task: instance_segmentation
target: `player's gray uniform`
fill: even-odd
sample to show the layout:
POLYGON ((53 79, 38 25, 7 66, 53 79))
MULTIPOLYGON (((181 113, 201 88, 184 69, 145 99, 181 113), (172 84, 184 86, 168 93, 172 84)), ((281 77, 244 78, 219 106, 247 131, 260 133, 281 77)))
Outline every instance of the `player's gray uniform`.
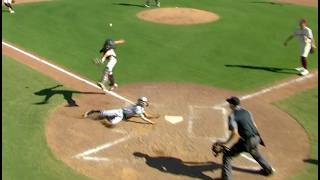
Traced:
POLYGON ((123 120, 124 119, 128 119, 136 115, 140 115, 144 113, 145 113, 145 111, 143 107, 139 105, 131 105, 121 109, 105 110, 101 111, 101 116, 107 118, 108 121, 112 124, 116 124, 123 120))

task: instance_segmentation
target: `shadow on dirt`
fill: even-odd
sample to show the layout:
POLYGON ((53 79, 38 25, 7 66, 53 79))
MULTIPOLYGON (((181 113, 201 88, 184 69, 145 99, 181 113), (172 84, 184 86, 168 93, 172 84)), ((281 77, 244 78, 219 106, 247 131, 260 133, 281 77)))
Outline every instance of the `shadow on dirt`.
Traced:
POLYGON ((56 85, 56 86, 48 88, 43 89, 34 93, 34 95, 40 96, 44 96, 45 97, 43 101, 36 103, 33 104, 40 105, 46 104, 49 102, 50 98, 54 96, 55 95, 62 95, 63 97, 67 102, 67 107, 71 107, 78 106, 76 102, 72 97, 72 96, 74 93, 79 94, 103 94, 105 93, 95 92, 86 92, 67 90, 55 90, 56 88, 61 87, 63 86, 61 85, 56 85))
POLYGON ((271 72, 277 73, 292 74, 298 74, 296 70, 292 68, 282 68, 276 67, 260 66, 244 65, 234 65, 226 64, 225 67, 240 68, 250 69, 257 70, 261 70, 271 72))
MULTIPOLYGON (((222 165, 214 162, 185 162, 178 158, 165 156, 160 156, 152 157, 146 154, 139 152, 134 152, 133 155, 138 158, 144 158, 147 165, 160 171, 165 173, 169 173, 177 175, 181 175, 188 176, 194 178, 198 178, 206 180, 210 180, 214 179, 204 174, 204 172, 209 171, 213 171, 219 169, 221 169, 222 165)), ((233 166, 233 170, 248 173, 254 174, 261 175, 261 172, 256 170, 247 169, 236 167, 233 166)))

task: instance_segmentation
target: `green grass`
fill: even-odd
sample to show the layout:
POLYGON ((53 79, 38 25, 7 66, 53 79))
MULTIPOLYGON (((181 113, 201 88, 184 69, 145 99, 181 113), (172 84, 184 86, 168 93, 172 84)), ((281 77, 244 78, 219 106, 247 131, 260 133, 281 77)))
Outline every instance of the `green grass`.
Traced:
POLYGON ((2 56, 2 113, 2 179, 11 180, 51 180, 88 179, 83 176, 79 175, 61 161, 57 160, 48 147, 45 138, 45 125, 48 113, 53 108, 64 101, 62 96, 57 95, 53 96, 47 104, 40 105, 34 104, 42 101, 45 97, 35 95, 34 93, 46 88, 57 85, 57 83, 39 73, 34 71, 15 61, 6 57, 2 56))
MULTIPOLYGON (((297 21, 302 17, 307 18, 317 40, 318 36, 317 21, 317 8, 313 8, 287 4, 281 5, 277 4, 273 5, 250 0, 165 0, 161 1, 163 7, 190 7, 212 11, 219 14, 221 19, 214 23, 183 26, 172 26, 147 22, 138 19, 135 14, 144 9, 139 7, 118 5, 114 3, 127 3, 132 4, 143 3, 142 1, 128 0, 93 0, 89 2, 85 0, 57 0, 53 1, 31 4, 16 5, 16 14, 12 15, 3 12, 3 39, 7 40, 50 59, 63 66, 92 80, 99 80, 103 67, 95 67, 90 61, 95 57, 99 56, 98 51, 106 37, 123 38, 128 42, 118 47, 117 52, 119 61, 115 69, 115 75, 120 84, 143 82, 172 81, 177 82, 190 82, 210 85, 235 90, 244 91, 269 85, 277 80, 285 78, 293 74, 278 73, 256 68, 227 67, 224 65, 241 65, 267 67, 292 68, 299 66, 299 46, 297 41, 293 40, 287 48, 283 47, 283 42, 297 26, 297 21), (109 28, 108 23, 113 23, 113 27, 109 28)), ((309 57, 309 68, 316 68, 318 55, 316 54, 309 57)))
MULTIPOLYGON (((305 129, 309 136, 311 144, 310 156, 309 158, 314 162, 318 163, 318 88, 314 89, 308 90, 294 96, 284 100, 276 103, 277 106, 286 111, 300 123, 305 129)), ((314 179, 312 180, 318 179, 318 164, 310 163, 306 162, 304 170, 300 172, 296 175, 290 178, 294 180, 304 180, 308 179, 309 180, 314 179)))

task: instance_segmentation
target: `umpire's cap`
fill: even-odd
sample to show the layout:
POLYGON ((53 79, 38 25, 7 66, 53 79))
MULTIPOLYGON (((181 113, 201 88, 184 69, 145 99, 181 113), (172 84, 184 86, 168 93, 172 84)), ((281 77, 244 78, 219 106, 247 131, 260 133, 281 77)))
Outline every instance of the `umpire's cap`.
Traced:
POLYGON ((228 98, 227 97, 226 101, 231 104, 236 106, 239 105, 240 105, 240 99, 238 97, 232 96, 228 98))

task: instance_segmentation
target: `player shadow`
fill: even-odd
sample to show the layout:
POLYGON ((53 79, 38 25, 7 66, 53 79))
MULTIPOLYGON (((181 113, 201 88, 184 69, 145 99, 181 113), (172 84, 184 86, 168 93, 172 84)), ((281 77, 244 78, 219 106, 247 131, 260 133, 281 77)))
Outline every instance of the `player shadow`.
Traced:
MULTIPOLYGON (((162 172, 165 173, 171 173, 169 174, 188 176, 192 178, 197 178, 207 180, 211 180, 214 179, 204 174, 204 172, 209 171, 213 172, 218 169, 221 169, 222 165, 214 162, 185 162, 178 158, 166 156, 159 156, 153 157, 143 153, 139 152, 134 152, 133 155, 138 158, 142 158, 144 159, 146 164, 151 167, 157 169, 162 172)), ((261 175, 261 174, 260 170, 256 170, 246 169, 238 167, 232 166, 233 170, 244 172, 246 173, 257 174, 261 175)), ((215 179, 219 179, 221 178, 217 178, 215 179)))
POLYGON ((112 3, 115 5, 128 6, 139 7, 144 8, 144 5, 137 4, 123 3, 112 3))
POLYGON ((292 74, 299 74, 295 69, 291 68, 282 68, 276 67, 260 66, 244 65, 234 65, 226 64, 225 67, 238 68, 250 69, 257 70, 261 70, 275 73, 292 74))
POLYGON ((212 171, 221 167, 217 164, 213 162, 195 163, 197 162, 185 162, 180 159, 173 157, 160 156, 156 157, 152 157, 146 154, 139 152, 135 152, 132 154, 136 157, 140 158, 144 158, 147 165, 153 168, 155 168, 162 172, 167 173, 171 173, 171 174, 188 176, 194 178, 207 179, 211 179, 209 180, 213 179, 202 172, 208 171, 212 171))
POLYGON ((304 159, 303 161, 307 163, 314 164, 314 165, 318 165, 318 160, 316 159, 304 159))
POLYGON ((67 102, 67 107, 73 107, 78 106, 76 102, 72 97, 72 96, 74 93, 81 94, 103 94, 105 93, 93 92, 86 92, 67 90, 55 90, 56 88, 61 87, 63 86, 61 85, 57 85, 52 87, 43 89, 34 93, 34 95, 40 96, 44 96, 45 97, 43 101, 35 103, 33 104, 40 105, 47 104, 52 97, 56 95, 62 95, 63 97, 67 102))
POLYGON ((289 4, 287 3, 280 3, 268 1, 253 1, 250 3, 254 3, 259 4, 257 3, 261 4, 276 5, 283 6, 285 4, 289 4))
POLYGON ((124 119, 124 122, 130 123, 143 124, 150 124, 150 123, 142 121, 140 121, 136 119, 124 119))

